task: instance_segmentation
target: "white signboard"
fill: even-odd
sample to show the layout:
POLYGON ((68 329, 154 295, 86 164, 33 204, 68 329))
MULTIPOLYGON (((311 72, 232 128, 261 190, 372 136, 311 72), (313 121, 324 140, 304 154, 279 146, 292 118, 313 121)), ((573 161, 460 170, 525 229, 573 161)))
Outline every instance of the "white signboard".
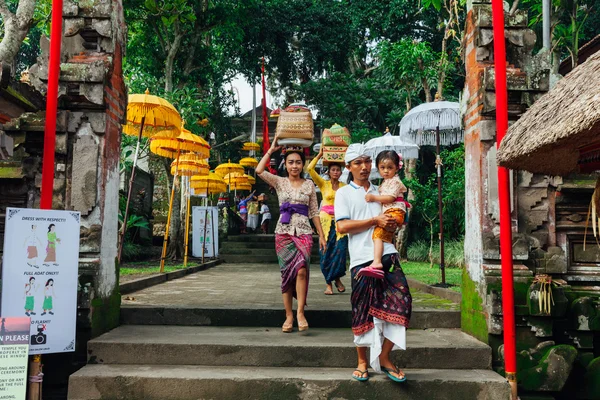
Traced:
POLYGON ((213 206, 209 207, 201 206, 192 207, 192 254, 194 257, 201 258, 203 253, 203 243, 204 245, 204 257, 214 257, 218 256, 218 214, 219 216, 218 208, 213 206), (205 216, 206 218, 206 225, 205 222, 205 216))
POLYGON ((6 215, 2 277, 2 298, 0 315, 7 317, 30 317, 30 354, 42 354, 71 352, 75 350, 80 220, 80 212, 49 210, 7 208, 6 215))
POLYGON ((30 332, 30 318, 26 317, 8 318, 1 317, 0 320, 0 399, 8 399, 21 400, 26 398, 27 378, 28 356, 30 332))

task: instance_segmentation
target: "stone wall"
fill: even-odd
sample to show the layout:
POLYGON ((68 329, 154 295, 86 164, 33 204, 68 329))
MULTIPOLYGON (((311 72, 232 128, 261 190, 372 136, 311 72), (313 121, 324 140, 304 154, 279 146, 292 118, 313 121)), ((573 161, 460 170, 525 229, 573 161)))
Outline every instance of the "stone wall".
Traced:
MULTIPOLYGON (((600 379, 598 370, 600 350, 597 322, 600 318, 598 287, 593 284, 600 279, 598 249, 582 253, 581 244, 586 212, 591 193, 586 186, 567 179, 532 174, 522 171, 512 171, 511 197, 518 362, 518 380, 521 398, 533 393, 544 393, 550 398, 600 398, 593 382, 600 379), (545 306, 542 284, 533 280, 541 274, 551 274, 554 283, 547 292, 551 292, 550 311, 545 306)), ((465 271, 463 276, 462 329, 489 344, 493 350, 495 368, 502 373, 503 320, 497 184, 494 63, 491 5, 489 0, 474 0, 468 3, 465 47, 466 83, 463 96, 465 104, 466 202, 465 271)), ((506 25, 508 105, 510 122, 516 120, 535 101, 549 89, 554 77, 550 69, 548 53, 531 54, 537 38, 528 27, 527 11, 521 10, 512 15, 505 12, 506 25)))

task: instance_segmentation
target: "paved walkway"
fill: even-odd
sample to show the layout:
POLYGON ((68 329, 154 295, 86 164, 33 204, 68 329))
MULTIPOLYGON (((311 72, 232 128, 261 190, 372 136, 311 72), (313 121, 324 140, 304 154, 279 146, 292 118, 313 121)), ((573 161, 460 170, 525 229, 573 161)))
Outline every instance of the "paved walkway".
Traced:
MULTIPOLYGON (((282 309, 280 285, 280 272, 277 264, 222 264, 215 267, 130 294, 123 297, 123 304, 145 306, 214 307, 233 308, 240 307, 254 309, 282 309)), ((341 279, 347 289, 345 293, 336 293, 331 296, 324 295, 325 284, 318 265, 312 265, 310 271, 310 279, 308 301, 308 310, 350 310, 350 280, 349 275, 341 279)), ((423 310, 431 309, 442 310, 459 310, 459 305, 450 301, 417 291, 412 291, 413 299, 413 307, 423 310)))

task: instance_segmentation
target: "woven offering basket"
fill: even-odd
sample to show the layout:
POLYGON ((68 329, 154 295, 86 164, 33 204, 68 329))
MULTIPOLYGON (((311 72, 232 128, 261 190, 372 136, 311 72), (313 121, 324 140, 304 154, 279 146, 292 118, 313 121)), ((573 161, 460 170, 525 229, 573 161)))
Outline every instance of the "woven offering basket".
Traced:
POLYGON ((281 111, 281 113, 277 123, 276 133, 278 137, 279 143, 286 146, 299 145, 304 147, 308 146, 312 143, 314 130, 312 115, 310 111, 294 111, 296 112, 281 111))

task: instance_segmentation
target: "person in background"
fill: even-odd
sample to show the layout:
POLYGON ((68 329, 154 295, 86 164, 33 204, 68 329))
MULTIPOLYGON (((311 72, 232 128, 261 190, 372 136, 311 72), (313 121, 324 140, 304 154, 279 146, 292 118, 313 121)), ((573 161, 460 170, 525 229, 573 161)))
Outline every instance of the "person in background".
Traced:
POLYGON ((279 149, 276 135, 270 149, 265 154, 256 168, 257 175, 276 190, 280 207, 280 217, 275 230, 276 237, 275 245, 280 267, 282 279, 281 288, 286 315, 286 319, 282 327, 282 332, 287 333, 292 332, 294 319, 292 306, 294 297, 298 299, 297 314, 298 327, 300 331, 306 331, 309 327, 304 312, 308 290, 310 256, 313 243, 312 230, 310 223, 311 219, 318 231, 320 248, 324 252, 326 244, 318 215, 318 203, 314 184, 310 181, 302 178, 303 169, 305 165, 305 160, 303 152, 293 151, 287 151, 284 157, 284 163, 288 176, 284 177, 275 176, 265 170, 273 152, 279 149))
POLYGON ((259 197, 260 211, 259 211, 262 217, 261 222, 261 229, 263 234, 268 234, 270 221, 272 218, 269 207, 266 203, 267 198, 265 193, 262 193, 259 197))
POLYGON ((253 191, 248 197, 244 198, 240 197, 240 199, 238 205, 240 215, 243 221, 240 233, 244 234, 248 232, 246 232, 246 227, 248 218, 247 203, 253 198, 255 191, 253 191))
POLYGON ((316 165, 323 155, 323 145, 318 154, 307 167, 307 171, 315 184, 318 186, 322 194, 322 201, 320 211, 320 220, 324 234, 327 239, 327 244, 325 252, 320 252, 320 266, 326 282, 326 288, 323 294, 328 295, 333 295, 332 282, 335 282, 336 290, 341 293, 345 292, 345 288, 340 278, 346 275, 346 265, 348 246, 348 240, 347 235, 340 234, 336 229, 334 218, 334 200, 338 189, 345 185, 339 179, 342 173, 343 164, 337 163, 333 163, 329 165, 327 173, 330 179, 325 181, 315 170, 316 165))
POLYGON ((257 231, 259 224, 259 203, 254 195, 247 205, 248 215, 247 228, 251 229, 253 232, 257 231))

